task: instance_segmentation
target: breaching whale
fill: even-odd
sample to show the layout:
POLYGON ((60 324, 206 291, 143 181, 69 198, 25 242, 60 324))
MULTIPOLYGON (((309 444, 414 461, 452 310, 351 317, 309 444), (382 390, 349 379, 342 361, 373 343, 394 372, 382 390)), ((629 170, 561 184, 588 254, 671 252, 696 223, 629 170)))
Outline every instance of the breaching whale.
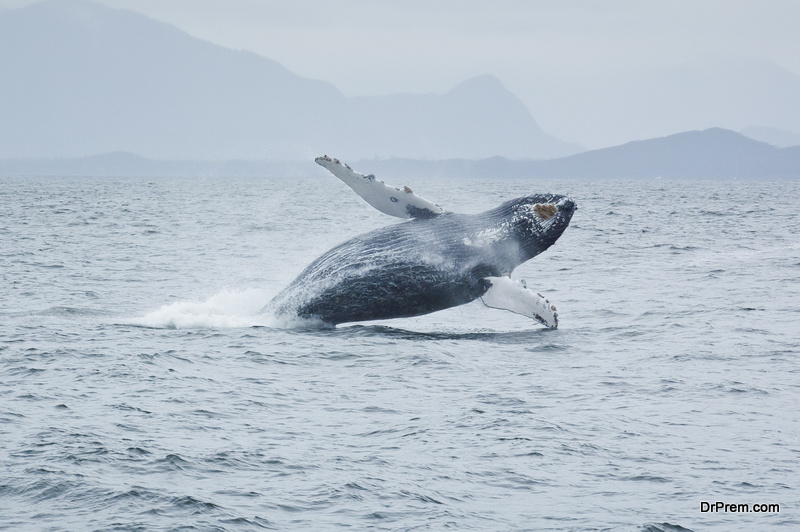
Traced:
POLYGON ((510 274, 516 267, 549 248, 561 235, 568 225, 576 208, 574 201, 565 195, 539 194, 514 199, 483 213, 470 215, 447 212, 436 204, 417 195, 407 187, 390 186, 371 175, 362 175, 338 160, 324 155, 314 160, 344 182, 371 205, 384 213, 411 220, 372 231, 343 242, 312 262, 299 276, 268 303, 264 310, 276 316, 298 317, 331 325, 349 322, 417 316, 467 303, 479 298, 489 307, 500 308, 528 316, 551 328, 557 328, 558 318, 555 306, 542 296, 527 288, 525 281, 510 280, 510 274))

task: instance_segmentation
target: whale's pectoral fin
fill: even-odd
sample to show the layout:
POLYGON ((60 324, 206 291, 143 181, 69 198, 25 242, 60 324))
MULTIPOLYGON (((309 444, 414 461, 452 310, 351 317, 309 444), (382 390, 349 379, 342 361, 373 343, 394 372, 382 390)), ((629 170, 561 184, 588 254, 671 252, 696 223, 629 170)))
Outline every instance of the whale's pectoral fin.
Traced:
POLYGON ((516 281, 506 277, 485 277, 491 285, 485 294, 481 298, 484 304, 489 307, 506 310, 532 318, 549 328, 554 329, 558 327, 558 316, 555 306, 542 296, 528 289, 524 281, 516 281))
POLYGON ((430 218, 445 212, 441 207, 417 195, 408 187, 401 188, 388 185, 382 181, 376 179, 374 175, 365 175, 354 171, 346 164, 342 163, 337 159, 331 159, 328 155, 314 159, 317 163, 328 170, 346 184, 371 205, 383 213, 402 218, 430 218))

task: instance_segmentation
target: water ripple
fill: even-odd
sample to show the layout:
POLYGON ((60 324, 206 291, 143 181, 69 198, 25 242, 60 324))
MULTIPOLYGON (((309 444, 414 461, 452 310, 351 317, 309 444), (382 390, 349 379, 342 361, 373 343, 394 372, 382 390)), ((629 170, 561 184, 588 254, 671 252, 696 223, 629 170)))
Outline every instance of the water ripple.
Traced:
POLYGON ((312 179, 30 179, 4 179, 0 236, 4 281, 0 286, 0 525, 10 530, 337 530, 640 530, 646 532, 796 528, 797 433, 798 313, 800 186, 797 182, 613 182, 494 180, 468 183, 473 191, 465 199, 463 182, 429 181, 425 195, 478 212, 498 200, 541 189, 569 192, 582 207, 558 244, 514 273, 558 304, 561 326, 555 332, 477 303, 418 318, 317 329, 280 328, 257 314, 264 303, 316 256, 343 239, 390 222, 337 190, 337 183, 312 179), (701 500, 735 503, 780 503, 780 514, 702 514, 701 500), (752 212, 766 213, 755 226, 747 222, 752 212))

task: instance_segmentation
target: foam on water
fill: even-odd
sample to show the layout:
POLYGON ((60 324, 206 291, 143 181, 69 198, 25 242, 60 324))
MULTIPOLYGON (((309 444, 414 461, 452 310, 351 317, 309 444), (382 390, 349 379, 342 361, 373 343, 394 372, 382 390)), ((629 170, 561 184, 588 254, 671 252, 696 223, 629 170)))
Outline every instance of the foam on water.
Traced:
POLYGON ((264 289, 252 288, 243 290, 225 289, 203 301, 181 301, 165 305, 141 317, 130 319, 131 324, 148 327, 184 329, 201 328, 228 328, 262 326, 276 326, 276 320, 269 315, 260 312, 269 300, 270 292, 264 289))
POLYGON ((252 288, 240 290, 226 288, 205 300, 180 301, 162 306, 156 310, 124 322, 138 326, 155 328, 184 329, 268 327, 279 329, 324 329, 333 327, 317 319, 308 319, 290 315, 275 316, 264 308, 273 295, 273 291, 259 288, 252 288))

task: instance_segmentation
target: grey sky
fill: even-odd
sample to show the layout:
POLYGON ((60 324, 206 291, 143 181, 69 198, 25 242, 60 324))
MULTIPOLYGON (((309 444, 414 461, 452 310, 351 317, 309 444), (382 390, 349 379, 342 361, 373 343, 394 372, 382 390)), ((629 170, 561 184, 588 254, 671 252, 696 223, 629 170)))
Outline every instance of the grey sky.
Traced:
MULTIPOLYGON (((490 73, 524 101, 539 124, 550 134, 594 148, 684 130, 718 126, 739 129, 749 126, 765 126, 800 131, 800 97, 794 90, 800 87, 800 2, 790 0, 716 1, 546 1, 500 0, 475 1, 437 0, 369 1, 145 0, 99 0, 106 5, 131 9, 174 25, 195 36, 234 49, 247 49, 275 60, 300 75, 330 81, 347 95, 367 95, 403 92, 444 92, 469 77, 490 73)), ((0 10, 32 3, 26 0, 0 0, 0 10)))

